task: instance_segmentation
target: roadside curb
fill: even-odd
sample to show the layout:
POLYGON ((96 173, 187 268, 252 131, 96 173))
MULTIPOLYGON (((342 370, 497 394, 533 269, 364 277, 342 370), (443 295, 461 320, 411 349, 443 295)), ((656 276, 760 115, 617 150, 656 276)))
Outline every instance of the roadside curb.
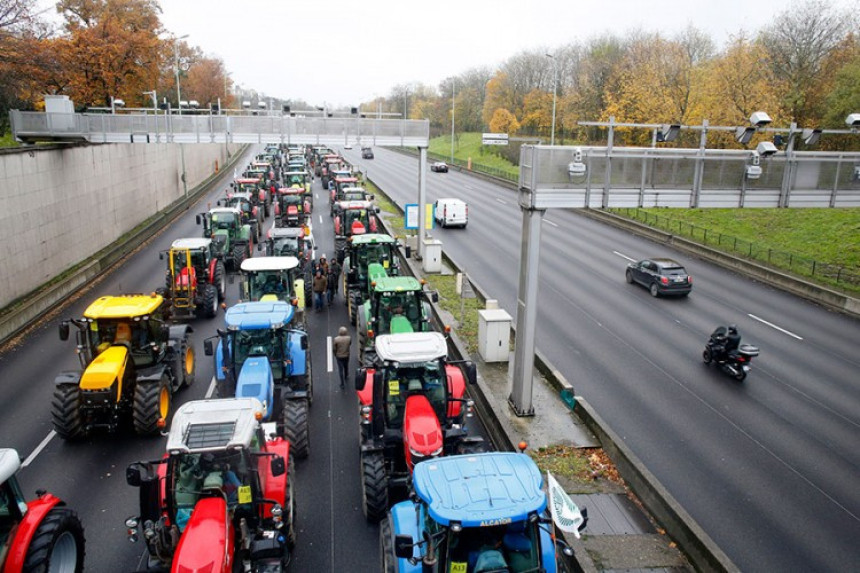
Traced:
POLYGON ((203 195, 208 192, 212 182, 223 175, 223 171, 234 166, 244 154, 248 146, 244 145, 234 152, 229 162, 189 191, 187 196, 178 200, 163 210, 155 214, 119 239, 50 281, 14 302, 0 311, 0 344, 4 344, 28 327, 37 317, 46 313, 61 304, 76 291, 106 271, 191 207, 203 195))

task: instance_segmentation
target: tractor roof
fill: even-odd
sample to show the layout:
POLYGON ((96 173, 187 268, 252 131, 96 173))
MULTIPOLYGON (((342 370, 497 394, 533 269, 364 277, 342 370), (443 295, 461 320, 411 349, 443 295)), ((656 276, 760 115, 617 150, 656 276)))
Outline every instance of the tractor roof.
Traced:
POLYGON ((244 260, 241 264, 241 270, 247 272, 271 271, 284 270, 289 270, 298 267, 299 262, 297 258, 292 256, 267 256, 265 257, 256 257, 244 260))
POLYGON ((203 249, 208 248, 212 241, 210 238, 184 238, 182 239, 176 239, 171 245, 171 249, 203 249))
POLYGON ((249 448, 259 424, 258 415, 261 419, 266 409, 256 398, 232 398, 224 399, 202 400, 187 402, 175 412, 168 438, 167 450, 171 455, 183 453, 214 451, 237 447, 249 448))
POLYGON ((239 178, 235 180, 235 183, 240 184, 254 184, 254 185, 258 184, 259 180, 260 179, 252 178, 239 178))
POLYGON ((426 461, 415 465, 413 480, 415 492, 427 505, 430 516, 439 524, 446 526, 455 521, 460 522, 463 527, 484 527, 523 521, 533 512, 542 513, 547 505, 546 495, 542 489, 542 474, 530 457, 526 454, 510 452, 493 452, 484 454, 449 456, 426 461))
POLYGON ((209 210, 209 214, 211 215, 223 213, 228 213, 233 214, 237 216, 241 216, 241 210, 235 207, 217 207, 209 210))
POLYGON ((351 200, 347 201, 342 201, 338 202, 339 209, 349 210, 353 210, 368 209, 372 208, 373 204, 369 201, 351 200))
POLYGON ((353 235, 350 239, 353 245, 380 244, 384 243, 387 244, 391 244, 395 243, 395 239, 389 235, 376 233, 368 233, 370 234, 358 235, 353 235))
POLYGON ((248 201, 250 201, 252 194, 248 192, 244 191, 233 191, 227 194, 227 200, 235 198, 242 199, 248 201))
POLYGON ((272 227, 269 231, 269 238, 290 237, 305 237, 305 230, 301 227, 272 227))
POLYGON ((402 363, 421 363, 447 356, 447 344, 443 334, 436 332, 415 332, 413 333, 405 333, 381 335, 376 338, 375 346, 378 356, 382 359, 388 361, 396 361, 402 363))
POLYGON ((292 175, 301 175, 308 176, 309 172, 305 170, 292 170, 284 173, 284 177, 286 177, 292 175))
POLYGON ((422 283, 417 279, 410 276, 404 276, 390 277, 386 276, 375 280, 375 292, 379 293, 388 292, 410 292, 422 290, 422 283))
POLYGON ((103 319, 136 317, 150 314, 159 308, 163 301, 162 296, 154 294, 141 294, 110 296, 103 296, 91 303, 84 313, 85 317, 91 319, 103 319))
POLYGON ((288 324, 293 316, 295 309, 292 305, 282 301, 260 301, 256 302, 239 303, 227 309, 225 316, 225 321, 229 330, 254 330, 276 328, 288 324))
MULTIPOLYGON (((358 180, 357 178, 351 175, 336 175, 335 180, 337 182, 357 182, 358 180)), ((341 172, 337 171, 336 174, 341 172)))
POLYGON ((4 483, 17 472, 21 465, 21 461, 16 450, 9 448, 0 448, 0 484, 4 483))

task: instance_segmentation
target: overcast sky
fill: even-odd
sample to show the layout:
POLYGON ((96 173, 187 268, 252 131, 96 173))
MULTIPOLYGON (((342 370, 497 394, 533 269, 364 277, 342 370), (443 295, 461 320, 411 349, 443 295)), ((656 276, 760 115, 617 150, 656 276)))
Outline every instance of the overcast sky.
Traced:
MULTIPOLYGON (((709 34, 719 47, 738 31, 756 32, 795 1, 777 0, 609 0, 586 2, 579 0, 437 0, 433 2, 382 0, 247 0, 240 2, 201 0, 161 0, 163 26, 178 36, 188 34, 187 42, 200 48, 208 55, 223 58, 234 82, 272 97, 306 100, 310 105, 350 106, 389 94, 394 85, 418 82, 437 88, 440 81, 479 66, 495 67, 521 51, 557 48, 573 42, 581 42, 607 31, 618 34, 638 28, 671 37, 691 24, 709 34)), ((859 8, 859 0, 830 0, 832 5, 859 8)))

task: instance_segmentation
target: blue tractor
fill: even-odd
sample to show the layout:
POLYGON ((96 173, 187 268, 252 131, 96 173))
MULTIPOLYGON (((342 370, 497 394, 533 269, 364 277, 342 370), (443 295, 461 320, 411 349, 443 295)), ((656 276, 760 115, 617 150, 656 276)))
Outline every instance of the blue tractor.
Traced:
MULTIPOLYGON (((379 527, 383 573, 435 571, 454 571, 466 573, 497 571, 513 572, 538 571, 552 573, 560 570, 559 553, 573 555, 570 547, 553 534, 553 520, 549 517, 547 493, 543 489, 542 473, 528 455, 511 452, 492 452, 480 454, 468 454, 438 458, 415 464, 411 499, 394 505, 379 527)), ((583 528, 587 519, 576 507, 575 532, 583 528)))
POLYGON ((311 359, 308 336, 305 331, 289 327, 296 308, 287 302, 276 300, 241 303, 227 309, 225 316, 226 329, 219 329, 217 336, 203 341, 206 355, 214 355, 217 396, 224 398, 231 397, 257 398, 264 406, 265 421, 275 421, 284 436, 290 443, 295 457, 306 458, 309 453, 309 407, 313 399, 311 359), (217 349, 213 344, 214 338, 218 338, 217 349))

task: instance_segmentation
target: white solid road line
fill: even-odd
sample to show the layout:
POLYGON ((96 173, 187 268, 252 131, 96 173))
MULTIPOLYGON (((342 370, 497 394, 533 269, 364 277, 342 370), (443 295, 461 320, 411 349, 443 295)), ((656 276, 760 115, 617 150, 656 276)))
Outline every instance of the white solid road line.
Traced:
POLYGON ((506 205, 507 203, 508 202, 498 197, 496 197, 495 200, 500 203, 506 205))
POLYGON ((613 255, 614 254, 631 262, 635 262, 635 260, 634 259, 623 254, 617 251, 613 251, 613 255))
POLYGON ((21 467, 25 469, 48 444, 56 435, 55 431, 52 429, 46 437, 22 463, 21 467))
POLYGON ((559 225, 547 219, 545 219, 542 221, 554 227, 558 228, 559 226, 559 225))
POLYGON ((319 224, 322 225, 323 223, 322 215, 320 215, 319 218, 319 224))
POLYGON ((326 340, 327 352, 327 372, 330 373, 333 371, 333 364, 332 341, 332 336, 327 336, 326 340))
POLYGON ((749 317, 766 325, 798 340, 804 340, 801 336, 782 328, 757 316, 752 314, 748 314, 749 317))
POLYGON ((216 379, 214 375, 213 374, 212 380, 211 378, 210 384, 204 397, 206 399, 207 399, 211 398, 214 394, 216 386, 216 379))

